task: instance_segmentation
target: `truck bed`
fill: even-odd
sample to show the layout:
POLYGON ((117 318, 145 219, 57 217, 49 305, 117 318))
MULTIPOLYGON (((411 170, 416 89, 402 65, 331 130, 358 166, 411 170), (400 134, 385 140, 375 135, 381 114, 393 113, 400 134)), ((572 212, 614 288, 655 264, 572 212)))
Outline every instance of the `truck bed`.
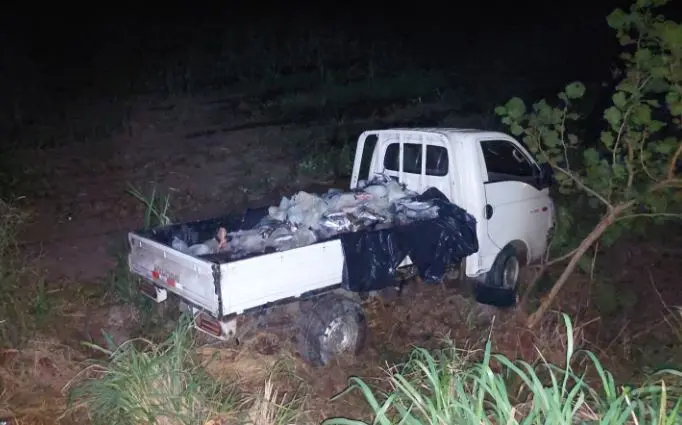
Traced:
POLYGON ((419 195, 419 200, 430 200, 439 206, 439 217, 386 228, 380 227, 338 234, 332 238, 298 248, 275 252, 255 254, 237 259, 230 258, 230 252, 195 257, 172 248, 172 240, 176 236, 189 245, 203 242, 215 236, 218 228, 223 227, 229 232, 254 229, 267 214, 267 207, 248 210, 244 213, 129 233, 130 252, 129 265, 131 271, 152 282, 158 287, 174 293, 195 306, 219 318, 285 299, 320 290, 343 283, 345 289, 357 292, 369 292, 395 284, 396 272, 400 266, 413 263, 422 279, 428 283, 441 281, 449 265, 458 264, 464 258, 478 250, 475 219, 464 210, 448 201, 440 192, 434 189, 419 195))
POLYGON ((237 260, 231 260, 227 254, 217 254, 195 257, 171 248, 172 237, 182 235, 188 243, 197 243, 211 238, 219 226, 231 231, 252 229, 267 212, 267 208, 248 210, 244 215, 230 215, 218 218, 174 225, 129 233, 130 252, 129 265, 131 271, 153 282, 160 287, 178 295, 192 304, 218 317, 241 313, 246 310, 283 299, 300 296, 304 293, 339 284, 342 280, 344 257, 341 242, 337 239, 319 242, 303 247, 280 252, 255 255, 237 260))

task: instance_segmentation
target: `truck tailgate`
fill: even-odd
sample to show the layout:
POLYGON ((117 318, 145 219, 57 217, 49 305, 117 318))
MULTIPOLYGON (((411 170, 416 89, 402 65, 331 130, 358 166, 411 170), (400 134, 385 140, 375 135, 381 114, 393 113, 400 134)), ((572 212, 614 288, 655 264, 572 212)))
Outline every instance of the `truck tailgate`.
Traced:
POLYGON ((132 272, 150 280, 159 286, 178 295, 193 304, 206 310, 216 316, 220 315, 219 308, 219 301, 215 285, 218 268, 217 264, 185 254, 165 245, 129 232, 129 241, 131 249, 128 257, 129 267, 132 272))

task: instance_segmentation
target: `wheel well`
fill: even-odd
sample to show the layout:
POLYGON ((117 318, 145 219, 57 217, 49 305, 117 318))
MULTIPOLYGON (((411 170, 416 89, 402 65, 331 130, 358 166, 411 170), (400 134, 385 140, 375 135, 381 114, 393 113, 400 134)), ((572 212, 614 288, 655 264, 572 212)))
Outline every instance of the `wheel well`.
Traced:
POLYGON ((507 245, 510 245, 514 247, 517 253, 519 261, 522 265, 528 264, 529 258, 529 251, 527 245, 523 241, 519 240, 515 240, 508 243, 507 245))

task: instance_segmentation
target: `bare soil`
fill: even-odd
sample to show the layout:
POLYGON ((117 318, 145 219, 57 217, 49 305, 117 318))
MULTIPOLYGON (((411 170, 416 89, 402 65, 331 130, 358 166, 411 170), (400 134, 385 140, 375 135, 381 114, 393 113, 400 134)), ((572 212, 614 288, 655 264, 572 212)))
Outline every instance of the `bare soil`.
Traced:
POLYGON ((209 99, 172 99, 157 103, 141 102, 133 109, 126 130, 109 139, 36 151, 32 150, 20 153, 18 160, 30 164, 27 170, 31 184, 26 187, 24 204, 32 213, 32 218, 20 240, 32 255, 40 254, 40 265, 45 268, 52 280, 65 279, 89 283, 103 276, 112 265, 111 246, 129 231, 141 227, 144 206, 125 191, 132 185, 149 195, 154 185, 160 194, 171 194, 172 218, 179 220, 207 217, 241 208, 247 203, 265 198, 277 184, 294 184, 296 160, 289 153, 277 128, 262 128, 196 136, 222 122, 248 122, 247 118, 225 113, 223 104, 214 105, 209 99))

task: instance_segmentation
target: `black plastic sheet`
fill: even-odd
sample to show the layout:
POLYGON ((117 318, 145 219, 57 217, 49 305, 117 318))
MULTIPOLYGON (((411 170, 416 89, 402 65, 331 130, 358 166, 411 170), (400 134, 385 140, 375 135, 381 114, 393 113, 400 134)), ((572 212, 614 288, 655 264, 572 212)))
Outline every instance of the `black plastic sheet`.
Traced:
MULTIPOLYGON (((262 219, 268 215, 268 207, 250 208, 240 213, 232 213, 220 217, 175 224, 149 229, 137 230, 137 234, 165 245, 171 246, 173 238, 177 238, 189 245, 200 243, 215 237, 218 229, 223 227, 229 232, 233 232, 243 230, 250 230, 260 223, 262 219)), ((204 255, 201 258, 217 263, 224 263, 231 260, 229 252, 220 252, 220 253, 204 255)), ((262 255, 262 253, 254 253, 252 256, 262 255)))
POLYGON ((343 247, 345 260, 344 287, 350 291, 363 292, 381 289, 395 285, 397 266, 409 255, 421 278, 428 283, 435 283, 441 281, 449 264, 456 264, 466 257, 478 251, 478 242, 476 234, 476 220, 462 208, 449 202, 443 193, 432 187, 418 197, 418 201, 431 202, 439 207, 439 213, 437 218, 412 223, 388 229, 364 231, 339 235, 343 247))

